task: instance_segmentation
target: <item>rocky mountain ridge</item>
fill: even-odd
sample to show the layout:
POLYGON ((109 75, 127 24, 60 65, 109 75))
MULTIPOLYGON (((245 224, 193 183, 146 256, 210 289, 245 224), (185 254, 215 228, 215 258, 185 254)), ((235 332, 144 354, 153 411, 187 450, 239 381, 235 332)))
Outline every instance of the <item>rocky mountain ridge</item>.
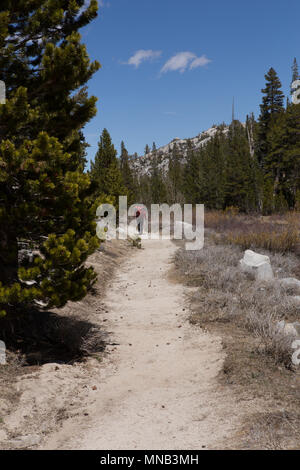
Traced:
POLYGON ((218 131, 222 131, 224 133, 228 133, 228 126, 224 125, 213 126, 207 130, 200 133, 196 136, 190 139, 186 138, 186 139, 175 138, 169 143, 157 149, 156 152, 150 152, 142 156, 134 157, 131 158, 131 164, 133 169, 140 174, 148 174, 151 168, 152 159, 156 154, 159 167, 163 169, 168 167, 168 158, 173 149, 175 144, 177 145, 181 158, 184 160, 186 156, 189 142, 191 143, 193 149, 197 150, 208 143, 218 131))

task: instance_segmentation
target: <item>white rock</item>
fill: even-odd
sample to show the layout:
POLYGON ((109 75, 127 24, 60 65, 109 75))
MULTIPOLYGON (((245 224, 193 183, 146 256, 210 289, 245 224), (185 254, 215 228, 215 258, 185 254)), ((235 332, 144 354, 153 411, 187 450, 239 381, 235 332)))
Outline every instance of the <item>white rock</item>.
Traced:
POLYGON ((268 256, 264 255, 262 255, 251 250, 246 250, 244 254, 243 262, 247 264, 248 266, 253 267, 258 267, 264 264, 265 263, 270 263, 270 260, 268 256))
POLYGON ((34 446, 40 443, 41 439, 42 438, 38 435, 31 434, 33 435, 22 436, 8 441, 6 442, 11 445, 15 449, 26 449, 26 448, 34 446))
POLYGON ((279 283, 283 286, 289 288, 300 288, 300 282, 298 279, 294 278, 282 278, 284 279, 279 279, 279 283))
POLYGON ((289 297, 292 302, 297 305, 300 305, 300 296, 293 296, 289 297))
POLYGON ((291 323, 287 323, 283 320, 278 322, 277 323, 277 327, 281 330, 287 335, 293 336, 297 337, 300 336, 300 323, 298 322, 291 323))
POLYGON ((298 336, 300 336, 300 324, 297 320, 297 322, 294 322, 293 325, 297 332, 298 336))
POLYGON ((240 264, 243 271, 250 272, 254 274, 257 280, 266 281, 273 280, 274 276, 269 257, 265 255, 262 255, 251 250, 246 250, 244 254, 244 258, 240 260, 240 264))

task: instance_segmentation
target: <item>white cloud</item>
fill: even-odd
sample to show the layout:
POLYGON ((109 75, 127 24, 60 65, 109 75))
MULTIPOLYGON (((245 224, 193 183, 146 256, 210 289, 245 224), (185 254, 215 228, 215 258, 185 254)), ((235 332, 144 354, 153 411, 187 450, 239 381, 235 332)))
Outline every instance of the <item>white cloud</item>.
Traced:
POLYGON ((182 74, 185 71, 188 66, 189 63, 196 57, 193 53, 189 52, 180 52, 182 53, 178 53, 169 59, 162 68, 161 71, 163 73, 170 71, 175 71, 179 70, 182 74))
POLYGON ((130 57, 126 64, 136 66, 134 67, 138 68, 142 62, 148 60, 152 60, 161 56, 162 52, 161 51, 145 50, 139 50, 134 53, 134 55, 130 57))
POLYGON ((165 73, 171 71, 178 71, 183 74, 188 68, 191 70, 196 69, 194 68, 205 66, 212 61, 204 55, 198 57, 193 53, 188 51, 186 52, 181 52, 176 54, 167 61, 161 69, 161 73, 165 73))
POLYGON ((198 57, 193 60, 189 67, 190 69, 191 70, 195 68, 202 67, 206 65, 212 61, 209 59, 204 55, 200 56, 202 57, 198 57))

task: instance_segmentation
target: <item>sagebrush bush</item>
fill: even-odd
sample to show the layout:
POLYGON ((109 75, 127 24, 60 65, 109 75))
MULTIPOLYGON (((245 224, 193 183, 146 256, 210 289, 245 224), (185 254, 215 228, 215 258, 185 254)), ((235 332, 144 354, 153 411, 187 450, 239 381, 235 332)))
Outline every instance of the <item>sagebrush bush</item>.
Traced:
MULTIPOLYGON (((285 289, 276 283, 257 283, 249 274, 241 272, 238 261, 243 257, 243 252, 240 247, 228 245, 214 244, 207 240, 204 249, 196 252, 181 250, 176 254, 176 264, 188 281, 199 288, 193 295, 191 301, 192 310, 197 314, 192 316, 192 321, 202 320, 206 322, 221 321, 234 321, 249 330, 259 340, 261 345, 260 352, 272 357, 276 363, 281 363, 290 368, 292 354, 291 343, 291 338, 285 335, 277 326, 277 322, 281 320, 290 321, 300 317, 300 307, 288 294, 285 289)), ((270 255, 273 268, 283 276, 288 276, 297 264, 296 258, 292 254, 288 257, 278 253, 274 255, 270 255)))
POLYGON ((247 312, 246 320, 246 324, 249 330, 257 337, 261 340, 264 348, 264 353, 273 357, 276 363, 282 363, 287 367, 291 367, 291 359, 293 351, 292 348, 292 343, 295 338, 293 336, 285 334, 277 325, 278 317, 270 312, 264 314, 258 313, 254 308, 247 312))

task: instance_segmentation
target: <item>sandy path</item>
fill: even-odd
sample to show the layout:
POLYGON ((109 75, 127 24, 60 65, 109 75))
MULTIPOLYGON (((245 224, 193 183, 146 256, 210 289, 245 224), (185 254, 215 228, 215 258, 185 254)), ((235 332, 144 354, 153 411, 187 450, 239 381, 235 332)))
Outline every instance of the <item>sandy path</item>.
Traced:
POLYGON ((218 384, 216 378, 224 358, 220 339, 189 325, 184 302, 185 287, 172 282, 168 278, 171 260, 176 248, 171 241, 143 241, 144 249, 135 252, 132 258, 121 267, 108 293, 106 301, 109 308, 108 330, 112 332, 112 341, 118 346, 111 346, 111 353, 102 373, 90 384, 97 387, 93 402, 87 405, 85 418, 67 420, 60 431, 47 440, 44 449, 157 449, 187 449, 212 448, 223 446, 238 424, 236 405, 218 384))

